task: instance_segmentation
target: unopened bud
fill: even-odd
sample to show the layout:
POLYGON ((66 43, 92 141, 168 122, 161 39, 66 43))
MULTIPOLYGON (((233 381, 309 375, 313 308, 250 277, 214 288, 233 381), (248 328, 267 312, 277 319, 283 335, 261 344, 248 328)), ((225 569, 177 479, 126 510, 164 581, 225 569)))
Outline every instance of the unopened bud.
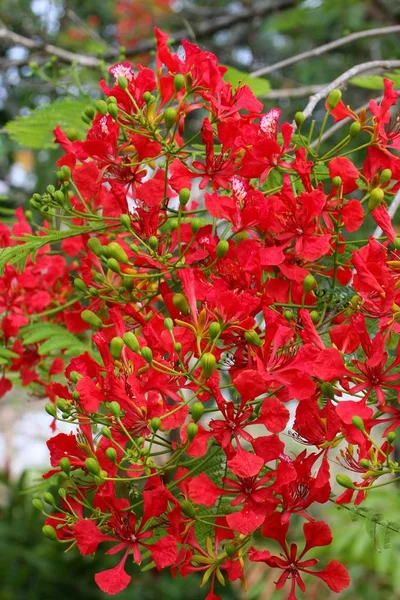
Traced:
POLYGON ((112 104, 108 104, 108 112, 113 119, 117 119, 118 115, 118 108, 117 104, 110 103, 112 104))
POLYGON ((119 262, 125 264, 129 264, 129 260, 128 256, 125 251, 121 246, 119 243, 114 241, 108 244, 108 248, 110 253, 110 256, 119 262))
POLYGON ((340 176, 336 176, 332 179, 332 183, 335 188, 339 188, 342 183, 342 178, 340 176))
POLYGON ((294 118, 295 122, 297 127, 300 128, 304 122, 305 118, 303 112, 299 111, 295 113, 294 118))
POLYGON ((262 341, 257 333, 253 330, 249 330, 244 333, 244 337, 247 342, 255 346, 260 347, 262 346, 262 341))
POLYGON ((117 453, 114 447, 108 447, 105 452, 106 455, 109 460, 114 463, 117 459, 117 453))
POLYGON ((193 233, 195 234, 203 227, 207 225, 207 223, 205 220, 198 218, 193 218, 191 222, 191 228, 193 233))
POLYGON ((117 360, 120 358, 124 344, 123 338, 119 337, 115 337, 111 340, 110 345, 110 350, 111 356, 115 359, 113 360, 117 360))
POLYGON ((357 121, 352 123, 349 129, 349 134, 351 138, 355 138, 360 132, 361 130, 361 124, 357 121))
POLYGON ((44 509, 43 503, 41 499, 37 498, 33 498, 35 499, 32 499, 32 504, 38 511, 42 512, 44 509))
POLYGON ((342 96, 342 92, 338 89, 337 88, 332 90, 331 91, 328 96, 327 101, 327 105, 331 110, 335 108, 337 108, 336 107, 340 101, 342 96))
POLYGON ((185 85, 185 79, 184 75, 180 74, 176 74, 174 78, 174 88, 176 92, 179 92, 185 85))
POLYGON ((383 185, 384 184, 391 180, 392 176, 392 170, 388 168, 382 171, 380 177, 380 181, 383 185))
POLYGON ((96 109, 100 114, 104 116, 106 115, 108 111, 108 107, 105 101, 100 99, 98 100, 96 100, 94 104, 96 109))
POLYGON ((188 202, 190 199, 190 190, 187 188, 182 188, 179 193, 179 201, 181 206, 185 206, 188 202))
POLYGON ((307 292, 311 291, 316 284, 316 281, 313 275, 309 274, 304 278, 303 285, 304 290, 307 294, 307 292))
POLYGON ((184 314, 189 314, 190 310, 188 303, 184 295, 180 293, 175 293, 172 299, 173 304, 178 310, 184 314))
POLYGON ((170 107, 165 110, 164 115, 164 119, 165 125, 168 131, 175 124, 177 117, 177 112, 175 108, 171 107, 170 107))
POLYGON ((174 345, 174 349, 177 354, 179 354, 181 352, 182 348, 182 344, 179 342, 175 342, 174 345))
POLYGON ((152 363, 153 357, 152 351, 149 347, 145 346, 141 349, 141 354, 145 361, 149 363, 150 364, 152 363))
POLYGON ((118 85, 121 89, 126 90, 127 90, 128 86, 128 82, 127 78, 123 76, 119 76, 117 80, 118 85))
POLYGON ((45 411, 51 416, 55 418, 56 416, 56 408, 54 404, 52 403, 47 403, 45 406, 45 411))
POLYGON ((127 347, 132 351, 136 353, 138 352, 140 348, 139 343, 135 334, 131 332, 128 332, 123 335, 123 340, 127 347))
POLYGON ((100 466, 98 462, 95 458, 90 457, 85 460, 85 466, 88 472, 93 475, 99 475, 100 471, 100 466))
POLYGON ((357 415, 354 415, 352 418, 352 423, 354 427, 355 427, 362 432, 365 431, 365 426, 363 421, 361 417, 357 415))
POLYGON ((355 489, 355 487, 349 476, 345 474, 337 474, 336 476, 336 480, 339 485, 348 489, 355 489))
POLYGON ((111 439, 112 437, 112 433, 110 428, 104 425, 101 431, 102 435, 107 439, 111 439))
POLYGON ((319 311, 314 310, 310 312, 310 317, 313 323, 317 323, 319 320, 320 316, 318 312, 319 311))
POLYGON ((335 395, 335 393, 333 385, 329 382, 323 382, 320 387, 321 390, 324 395, 325 396, 331 399, 334 399, 335 395))
POLYGON ((216 254, 219 259, 223 258, 227 253, 229 249, 229 242, 226 240, 220 240, 217 245, 216 250, 216 254))
POLYGON ((368 459, 364 458, 360 460, 359 463, 362 468, 369 469, 370 465, 370 463, 368 459))
POLYGON ((384 198, 384 191, 380 188, 376 188, 371 191, 370 196, 368 202, 368 209, 371 211, 378 207, 382 202, 384 198))
POLYGON ((117 401, 113 401, 108 404, 108 408, 113 416, 118 419, 120 417, 121 413, 121 409, 119 404, 117 401))
POLYGON ((152 94, 148 91, 145 91, 143 95, 143 101, 147 104, 151 102, 153 98, 152 94))
POLYGON ((396 440, 396 432, 394 431, 390 431, 387 436, 387 439, 390 445, 391 444, 396 440))
POLYGON ((120 275, 121 271, 119 263, 116 259, 112 258, 109 258, 107 261, 107 266, 111 271, 116 273, 120 275))
POLYGON ((201 362, 202 370, 204 377, 207 379, 211 376, 214 371, 216 367, 216 360, 215 356, 211 353, 207 352, 207 353, 203 354, 201 358, 201 362))
POLYGON ((198 425, 196 423, 192 422, 188 424, 187 429, 187 436, 189 441, 192 441, 197 434, 199 429, 198 425))
POLYGON ((193 505, 191 501, 187 499, 183 499, 180 504, 182 512, 193 519, 196 518, 196 512, 193 505))
POLYGON ((87 288, 86 285, 83 280, 79 278, 75 278, 73 282, 74 287, 80 291, 85 292, 87 288))
POLYGON ((129 230, 131 225, 131 220, 129 216, 130 215, 124 214, 122 216, 121 214, 120 220, 122 225, 125 229, 129 230))
POLYGON ((57 539, 57 535, 55 529, 50 525, 45 525, 42 527, 42 531, 43 535, 52 541, 56 541, 57 539))
POLYGON ((83 311, 82 310, 81 316, 82 320, 93 327, 98 328, 104 327, 103 326, 103 324, 101 320, 93 311, 87 309, 83 311))
POLYGON ((71 468, 71 463, 69 458, 67 457, 62 457, 59 462, 59 465, 62 470, 63 471, 68 474, 70 472, 71 468))
POLYGON ((164 323, 165 328, 169 331, 172 331, 174 324, 172 319, 168 317, 169 318, 165 318, 164 323))
POLYGON ((221 327, 219 323, 218 322, 214 322, 210 324, 208 333, 211 339, 215 339, 221 332, 221 327))
POLYGON ((161 419, 157 417, 153 417, 155 418, 152 418, 150 423, 150 427, 153 432, 157 432, 160 428, 161 426, 161 419))
POLYGON ((202 402, 198 401, 191 406, 190 411, 192 417, 194 422, 196 422, 200 420, 204 413, 205 409, 204 405, 202 402))
POLYGON ((283 313, 284 318, 288 321, 292 320, 294 316, 292 311, 288 309, 285 309, 283 313))
POLYGON ((149 246, 152 250, 156 250, 158 246, 158 241, 157 237, 153 235, 149 238, 148 243, 149 246))

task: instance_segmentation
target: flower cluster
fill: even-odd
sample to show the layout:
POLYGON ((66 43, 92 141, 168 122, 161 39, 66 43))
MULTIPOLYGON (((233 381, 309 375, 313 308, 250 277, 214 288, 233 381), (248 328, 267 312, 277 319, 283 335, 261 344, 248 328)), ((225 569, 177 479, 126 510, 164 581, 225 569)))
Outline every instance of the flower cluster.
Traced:
MULTIPOLYGON (((279 123, 280 110, 265 112, 247 84, 233 90, 215 56, 184 40, 176 55, 169 50, 166 35, 156 29, 157 49, 154 70, 121 62, 110 69, 111 82, 100 82, 106 98, 84 112, 90 127, 84 140, 70 140, 59 127, 54 133, 65 154, 58 162, 59 189, 35 195, 30 204, 51 222, 62 222, 63 242, 56 253, 44 245, 34 264, 29 257, 21 274, 10 264, 0 285, 8 289, 1 330, 18 356, 12 368, 27 368, 17 331, 35 311, 46 309, 43 319, 65 323, 68 330, 84 338, 92 330, 86 351, 70 358, 65 351, 38 358, 62 365, 67 361, 64 380, 58 375, 45 388, 52 401, 46 410, 59 420, 77 425, 74 434, 58 433, 48 441, 52 469, 44 477, 59 479, 61 504, 47 519, 43 533, 88 555, 100 550, 116 556, 116 566, 95 576, 99 588, 112 595, 124 589, 131 580, 129 562, 169 570, 174 574, 202 573, 208 600, 217 600, 215 586, 244 577, 245 557, 281 571, 275 587, 287 589, 291 600, 313 575, 337 593, 349 585, 347 569, 335 559, 320 567, 312 549, 332 543, 329 525, 315 518, 332 496, 331 462, 336 459, 355 476, 342 473, 336 479, 346 490, 335 501, 360 503, 371 488, 389 483, 383 476, 400 472, 392 456, 395 431, 400 421, 399 392, 400 240, 396 237, 387 208, 400 186, 400 131, 391 125, 390 111, 398 95, 386 79, 383 100, 356 114, 343 104, 339 90, 331 92, 326 102, 327 117, 313 143, 313 124, 307 133, 302 112, 295 115, 295 125, 279 123), (341 142, 322 153, 321 136, 330 114, 336 121, 350 116, 353 120, 341 142), (378 223, 383 235, 358 240, 355 234, 365 223, 378 223), (293 515, 302 523, 304 542, 293 542, 293 515), (271 545, 282 547, 279 556, 270 552, 271 545)), ((22 215, 13 236, 31 232, 22 215)), ((43 500, 56 507, 55 498, 48 492, 43 500)))

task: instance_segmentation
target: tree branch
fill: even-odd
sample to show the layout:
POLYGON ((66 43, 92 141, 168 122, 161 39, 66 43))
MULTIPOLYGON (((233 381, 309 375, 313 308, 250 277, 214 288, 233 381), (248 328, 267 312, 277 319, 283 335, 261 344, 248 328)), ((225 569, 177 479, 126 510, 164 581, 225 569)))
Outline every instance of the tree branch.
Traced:
POLYGON ((286 88, 271 90, 266 94, 262 96, 262 98, 274 100, 277 99, 296 98, 300 98, 311 94, 316 93, 322 89, 329 84, 316 84, 312 85, 301 86, 294 88, 286 88))
POLYGON ((354 41, 360 39, 400 32, 400 25, 395 25, 391 26, 378 28, 356 32, 310 50, 306 51, 273 64, 259 69, 251 73, 251 77, 255 77, 273 72, 284 67, 294 64, 308 58, 319 56, 336 48, 354 41))
MULTIPOLYGON (((205 20, 194 27, 190 33, 187 28, 171 34, 171 39, 177 44, 191 33, 196 40, 207 37, 219 31, 225 30, 237 25, 251 20, 257 17, 261 17, 273 12, 287 9, 297 4, 299 0, 264 0, 255 3, 250 7, 233 14, 226 14, 205 20)), ((16 33, 8 29, 4 24, 0 22, 0 39, 13 44, 20 45, 30 50, 56 56, 61 61, 67 63, 75 63, 84 67, 95 68, 101 65, 103 59, 92 55, 86 55, 69 51, 41 40, 34 40, 16 33)), ((133 48, 127 50, 126 56, 133 56, 151 51, 155 48, 155 39, 148 39, 137 43, 133 48)), ((104 60, 111 61, 118 56, 118 50, 114 49, 104 55, 104 60)), ((27 57, 26 64, 31 59, 27 57)))
POLYGON ((329 94, 329 92, 336 88, 339 88, 354 77, 360 73, 377 69, 380 70, 386 70, 400 67, 400 60, 377 60, 356 65, 342 74, 328 85, 324 87, 318 92, 310 97, 307 105, 303 111, 304 116, 307 118, 312 114, 317 104, 329 94))

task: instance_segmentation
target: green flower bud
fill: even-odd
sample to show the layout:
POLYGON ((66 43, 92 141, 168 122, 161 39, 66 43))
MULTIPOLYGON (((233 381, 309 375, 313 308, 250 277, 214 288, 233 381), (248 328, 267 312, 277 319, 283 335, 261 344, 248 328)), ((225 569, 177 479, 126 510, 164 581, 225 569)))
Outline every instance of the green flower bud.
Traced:
POLYGON ((164 120, 167 130, 171 129, 175 123, 177 118, 177 112, 175 108, 171 107, 170 107, 165 110, 163 117, 164 115, 164 120))
POLYGON ((336 176, 332 179, 332 183, 335 188, 339 188, 342 183, 342 178, 340 176, 336 176))
POLYGON ((249 330, 244 333, 244 337, 247 342, 255 346, 260 347, 261 347, 263 342, 262 341, 257 333, 253 330, 249 330))
POLYGON ((112 338, 111 342, 110 343, 110 351, 111 355, 114 359, 115 360, 119 360, 120 357, 123 349, 124 343, 123 339, 122 338, 117 336, 117 337, 112 338))
POLYGON ((90 125, 92 121, 91 120, 85 113, 82 113, 81 116, 82 121, 87 124, 90 125))
POLYGON ((227 544, 224 549, 229 558, 233 558, 235 555, 237 551, 237 548, 232 544, 227 544))
POLYGON ((117 260, 113 258, 109 258, 107 261, 107 267, 112 271, 118 274, 121 272, 120 266, 117 260))
POLYGON ((131 225, 131 220, 129 215, 127 214, 123 214, 122 216, 121 214, 120 220, 122 225, 125 229, 129 230, 131 225))
POLYGON ((129 260, 128 256, 125 251, 121 246, 119 243, 114 241, 108 244, 108 248, 110 252, 110 256, 119 262, 125 264, 129 264, 129 260))
POLYGON ((387 168, 387 169, 382 170, 380 177, 381 184, 384 184, 391 180, 392 176, 392 173, 391 169, 387 168))
POLYGON ((157 237, 153 235, 149 238, 148 243, 149 246, 153 251, 157 249, 158 245, 158 241, 157 237))
POLYGON ((353 483, 350 478, 347 474, 339 474, 336 476, 336 480, 339 485, 348 489, 356 489, 353 483))
POLYGON ((309 274, 304 278, 303 285, 304 290, 307 294, 307 292, 311 291, 316 284, 316 281, 313 275, 309 274))
POLYGON ((53 506, 55 505, 55 501, 54 497, 50 492, 46 492, 43 497, 44 501, 48 504, 53 506))
POLYGON ((174 345, 174 349, 177 354, 179 354, 181 352, 182 348, 182 344, 179 342, 175 342, 174 345))
POLYGON ((66 131, 67 138, 72 142, 78 140, 79 138, 78 131, 77 133, 76 129, 70 128, 66 131))
POLYGON ((216 362, 217 362, 215 357, 212 353, 208 352, 204 354, 203 354, 201 358, 201 363, 203 376, 207 379, 211 376, 214 371, 216 367, 216 362))
POLYGON ((172 319, 168 317, 164 320, 164 324, 165 328, 169 331, 172 331, 174 324, 172 319))
POLYGON ((176 92, 179 92, 184 86, 185 88, 185 79, 184 75, 180 74, 176 74, 174 78, 174 88, 176 92))
POLYGON ((114 104, 112 103, 108 105, 108 112, 113 119, 117 119, 118 115, 118 108, 117 104, 114 104))
POLYGON ((81 316, 82 320, 93 327, 98 328, 104 327, 103 326, 103 324, 101 320, 93 311, 87 309, 83 311, 82 310, 81 316))
POLYGON ((92 106, 87 106, 84 111, 85 115, 91 120, 93 120, 95 116, 95 111, 92 106))
POLYGON ((103 426, 101 430, 101 434, 107 439, 112 439, 112 433, 110 428, 106 426, 103 426))
POLYGON ((310 312, 310 317, 313 323, 317 323, 319 321, 320 317, 318 311, 314 310, 310 312))
POLYGON ((288 309, 285 309, 283 313, 284 318, 288 321, 290 321, 292 320, 294 316, 292 311, 288 309))
POLYGON ((221 332, 221 327, 219 323, 218 322, 214 322, 210 324, 208 333, 211 339, 215 339, 221 332))
POLYGON ((95 458, 90 457, 85 460, 85 465, 86 469, 90 474, 95 475, 99 475, 100 473, 100 466, 98 462, 95 458))
POLYGON ((117 83, 120 88, 124 90, 127 90, 128 86, 128 82, 127 78, 123 76, 119 76, 117 80, 117 83))
POLYGON ((364 423, 361 417, 357 415, 354 415, 352 418, 352 423, 354 427, 355 427, 362 432, 366 430, 365 429, 364 423))
POLYGON ((361 126, 359 122, 357 121, 352 123, 349 129, 349 134, 351 138, 355 138, 360 132, 361 130, 361 126))
POLYGON ((69 166, 65 165, 63 165, 60 170, 64 179, 69 180, 71 177, 71 170, 69 166))
POLYGON ((68 413, 71 406, 71 403, 61 398, 58 398, 56 401, 56 405, 58 409, 62 411, 64 413, 68 413))
POLYGON ((371 211, 378 207, 382 202, 384 198, 384 191, 380 188, 375 188, 371 191, 370 196, 368 202, 368 209, 371 211))
POLYGON ((203 219, 197 218, 193 218, 191 222, 191 227, 193 234, 195 234, 203 227, 207 225, 207 222, 203 219))
POLYGON ((55 418, 56 416, 56 408, 54 404, 52 403, 47 403, 45 406, 45 411, 51 416, 55 418))
POLYGON ((117 453, 114 447, 108 447, 105 452, 106 455, 109 460, 114 463, 117 459, 117 453))
POLYGON ((140 347, 137 338, 133 332, 128 332, 123 335, 123 340, 126 346, 132 351, 136 353, 139 351, 140 347))
POLYGON ((188 424, 187 429, 187 436, 189 441, 192 441, 197 434, 199 429, 198 425, 195 423, 192 422, 188 424))
POLYGON ((172 301, 174 306, 184 314, 189 314, 190 310, 188 303, 184 295, 180 293, 175 293, 172 299, 172 301))
POLYGON ((197 518, 196 517, 196 512, 193 505, 191 501, 187 499, 183 499, 180 504, 182 512, 186 515, 193 519, 197 518))
POLYGON ((157 417, 155 417, 151 419, 150 423, 150 427, 153 432, 157 432, 160 429, 161 425, 161 419, 157 417))
POLYGON ((63 205, 65 201, 65 197, 64 193, 60 190, 56 190, 54 194, 54 200, 59 204, 62 206, 63 205))
POLYGON ((86 285, 83 280, 79 278, 75 278, 73 282, 74 287, 78 290, 84 292, 87 290, 86 285))
POLYGON ((197 401, 191 406, 190 411, 191 415, 195 423, 200 420, 204 413, 205 409, 204 405, 201 401, 197 401))
POLYGON ((143 95, 143 99, 146 104, 148 104, 154 99, 152 95, 149 91, 145 91, 143 95))
POLYGON ((179 201, 181 206, 185 206, 188 202, 190 199, 190 190, 187 188, 182 188, 179 193, 179 201))
POLYGON ((56 541, 58 539, 57 536, 55 529, 50 525, 45 525, 42 527, 42 531, 43 535, 52 541, 56 541))
POLYGON ((395 431, 390 431, 387 436, 387 441, 388 439, 389 444, 391 444, 395 441, 397 436, 395 431))
POLYGON ((96 109, 101 115, 105 116, 108 112, 108 107, 105 101, 100 99, 95 101, 94 105, 96 109))
POLYGON ((299 111, 295 113, 294 118, 295 122, 297 127, 300 128, 304 122, 305 118, 303 112, 299 111))
POLYGON ((121 409, 119 404, 117 401, 113 401, 107 404, 108 408, 113 416, 118 419, 120 417, 121 413, 121 409))
POLYGON ((38 511, 43 512, 44 508, 42 500, 38 498, 33 498, 32 500, 32 504, 38 511))
POLYGON ((340 101, 342 96, 342 92, 338 89, 337 88, 332 90, 329 94, 327 100, 327 104, 330 110, 335 109, 336 107, 340 101))
POLYGON ((92 237, 88 240, 87 245, 91 252, 98 256, 101 254, 102 245, 98 238, 94 237, 92 237))
POLYGON ((76 384, 82 377, 82 375, 76 371, 71 371, 70 374, 69 378, 71 382, 76 384))
POLYGON ((68 474, 70 472, 71 468, 71 463, 69 458, 67 457, 62 457, 59 462, 59 465, 62 470, 63 471, 68 474))
POLYGON ((369 469, 370 465, 369 460, 364 458, 359 461, 360 466, 366 469, 369 469))
POLYGON ((220 240, 217 245, 216 250, 216 254, 218 258, 219 259, 223 258, 227 253, 229 249, 229 242, 226 240, 220 240))
POLYGON ((323 382, 320 387, 322 392, 324 395, 325 396, 331 399, 334 399, 335 395, 335 392, 333 386, 330 382, 323 382))
POLYGON ((153 357, 152 351, 149 347, 145 346, 141 349, 141 354, 145 361, 149 363, 150 364, 152 363, 153 357))
POLYGON ((80 399, 80 395, 78 391, 73 391, 72 393, 72 397, 75 402, 78 402, 80 399))

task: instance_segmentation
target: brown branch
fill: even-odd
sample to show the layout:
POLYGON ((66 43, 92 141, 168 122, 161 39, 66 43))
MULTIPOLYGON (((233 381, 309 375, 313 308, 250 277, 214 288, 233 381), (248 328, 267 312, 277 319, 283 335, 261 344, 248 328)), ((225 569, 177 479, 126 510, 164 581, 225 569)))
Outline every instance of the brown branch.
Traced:
MULTIPOLYGON (((287 9, 297 4, 298 0, 264 0, 255 3, 250 7, 233 14, 218 16, 204 21, 193 27, 192 36, 195 40, 207 37, 217 32, 231 28, 235 25, 250 21, 257 17, 261 17, 273 12, 287 9)), ((55 56, 63 62, 91 68, 98 68, 104 60, 111 61, 118 56, 118 49, 112 50, 104 55, 104 59, 92 55, 88 55, 72 52, 51 44, 29 38, 9 30, 4 24, 0 22, 0 40, 25 47, 29 50, 55 56)), ((148 39, 140 42, 126 52, 127 56, 132 56, 148 52, 155 48, 155 39, 148 39)), ((178 43, 188 35, 189 30, 185 29, 171 34, 171 40, 178 43)), ((26 63, 31 60, 27 56, 26 63)))
POLYGON ((354 41, 360 39, 400 32, 400 25, 395 25, 391 26, 378 28, 356 32, 310 50, 301 53, 268 66, 263 67, 251 73, 251 76, 255 77, 273 72, 284 67, 294 64, 308 58, 319 56, 336 48, 354 41))
POLYGON ((386 70, 400 67, 400 60, 377 60, 356 65, 342 74, 328 85, 324 87, 318 92, 310 97, 309 101, 303 112, 304 116, 307 118, 312 114, 317 104, 329 94, 333 89, 338 88, 346 84, 346 83, 357 75, 364 72, 374 70, 386 70))

